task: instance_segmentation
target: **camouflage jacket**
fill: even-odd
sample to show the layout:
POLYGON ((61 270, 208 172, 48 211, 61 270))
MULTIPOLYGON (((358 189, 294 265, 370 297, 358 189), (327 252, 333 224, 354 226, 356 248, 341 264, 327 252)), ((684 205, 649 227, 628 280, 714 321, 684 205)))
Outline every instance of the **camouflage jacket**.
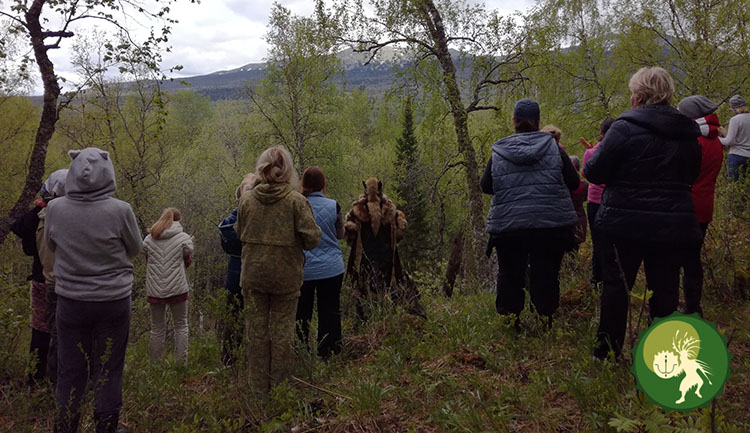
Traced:
POLYGON ((288 295, 299 291, 303 281, 304 254, 302 250, 313 250, 321 240, 321 229, 316 225, 310 204, 304 196, 294 190, 287 184, 264 184, 259 185, 249 193, 243 194, 240 203, 235 230, 242 243, 242 265, 240 284, 245 294, 254 291, 277 295, 288 295))

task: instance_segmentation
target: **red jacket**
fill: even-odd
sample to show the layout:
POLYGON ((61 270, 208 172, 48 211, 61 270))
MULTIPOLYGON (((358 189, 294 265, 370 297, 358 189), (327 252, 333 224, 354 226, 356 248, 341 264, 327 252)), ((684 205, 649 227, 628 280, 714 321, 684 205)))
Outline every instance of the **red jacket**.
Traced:
POLYGON ((723 162, 723 151, 721 143, 718 138, 718 129, 720 126, 718 116, 714 113, 702 118, 694 119, 700 127, 702 135, 698 139, 702 152, 700 172, 691 189, 695 210, 699 223, 708 223, 712 221, 714 204, 714 193, 717 178, 723 162))

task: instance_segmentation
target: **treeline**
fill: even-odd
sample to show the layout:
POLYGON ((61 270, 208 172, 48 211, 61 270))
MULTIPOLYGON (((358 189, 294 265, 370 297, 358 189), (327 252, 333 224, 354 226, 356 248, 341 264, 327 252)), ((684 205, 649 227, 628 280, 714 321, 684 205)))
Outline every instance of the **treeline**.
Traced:
MULTIPOLYGON (((511 133, 511 104, 522 96, 540 101, 543 123, 552 123, 563 129, 562 143, 570 154, 583 155, 577 137, 596 138, 601 118, 617 115, 629 107, 627 83, 629 75, 643 65, 661 65, 670 70, 677 83, 676 99, 699 93, 719 102, 750 89, 747 72, 750 60, 745 24, 750 14, 743 1, 641 0, 621 4, 592 0, 543 0, 525 14, 503 16, 482 6, 453 1, 377 0, 371 9, 358 9, 357 1, 319 2, 312 17, 295 16, 280 4, 273 7, 266 38, 270 45, 266 74, 260 82, 245 87, 239 100, 213 102, 189 90, 163 93, 151 69, 141 67, 136 57, 107 57, 113 41, 98 32, 77 40, 74 63, 87 84, 61 111, 46 159, 47 173, 67 165, 66 150, 94 146, 111 151, 117 172, 118 197, 132 203, 142 231, 169 205, 180 208, 187 230, 197 236, 194 286, 210 288, 221 286, 223 257, 218 245, 216 225, 234 206, 233 193, 243 174, 251 170, 256 156, 269 145, 280 144, 290 149, 300 172, 309 165, 320 165, 329 177, 329 195, 346 208, 361 191, 361 180, 374 175, 384 180, 386 193, 407 212, 411 227, 403 249, 411 269, 430 269, 448 260, 452 238, 463 234, 469 276, 482 271, 483 231, 486 201, 474 187, 494 141, 511 133), (348 46, 374 56, 386 45, 401 50, 411 66, 398 72, 390 93, 373 97, 364 88, 350 89, 339 83, 343 67, 335 54, 348 46), (104 71, 120 67, 121 74, 114 79, 104 71)), ((23 97, 0 98, 0 172, 0 210, 6 214, 22 190, 41 110, 23 97)), ((725 103, 718 113, 724 125, 730 117, 725 103)))

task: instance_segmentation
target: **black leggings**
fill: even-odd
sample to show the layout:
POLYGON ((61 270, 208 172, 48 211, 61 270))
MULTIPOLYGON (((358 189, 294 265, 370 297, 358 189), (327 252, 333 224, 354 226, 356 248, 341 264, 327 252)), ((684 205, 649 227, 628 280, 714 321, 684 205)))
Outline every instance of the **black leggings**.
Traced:
MULTIPOLYGON (((528 231, 515 236, 508 236, 502 239, 496 246, 498 254, 498 268, 496 311, 500 314, 520 314, 524 306, 525 299, 524 286, 528 289, 532 303, 538 313, 547 316, 551 316, 559 306, 559 273, 562 260, 569 240, 556 238, 547 236, 545 231, 528 231), (528 269, 528 287, 525 281, 528 269)), ((569 238, 573 236, 571 230, 569 238)))
POLYGON ((317 292, 318 329, 317 338, 317 349, 318 355, 325 358, 341 352, 341 342, 342 336, 341 327, 340 294, 344 273, 334 277, 324 279, 305 281, 302 286, 296 316, 298 338, 307 345, 309 337, 310 320, 312 321, 315 292, 317 292))
POLYGON ((680 246, 646 244, 629 241, 616 241, 614 245, 609 246, 601 251, 602 268, 604 281, 601 298, 601 317, 597 336, 599 343, 594 355, 601 359, 606 358, 611 348, 618 357, 621 352, 626 332, 629 301, 629 292, 633 287, 641 263, 643 263, 648 289, 654 292, 649 302, 650 317, 664 317, 675 311, 678 304, 679 290, 679 269, 684 255, 680 246))

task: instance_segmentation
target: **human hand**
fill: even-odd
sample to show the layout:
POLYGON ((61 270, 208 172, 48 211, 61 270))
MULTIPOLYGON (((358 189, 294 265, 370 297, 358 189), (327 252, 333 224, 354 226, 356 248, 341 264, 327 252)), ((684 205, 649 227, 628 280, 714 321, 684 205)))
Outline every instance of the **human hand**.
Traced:
POLYGON ((725 131, 724 127, 720 126, 718 129, 718 133, 720 137, 726 137, 726 129, 725 131))
POLYGON ((593 148, 594 145, 593 144, 582 137, 579 137, 579 141, 583 146, 585 149, 589 149, 593 148))
POLYGON ((190 266, 193 260, 192 255, 189 255, 184 257, 184 263, 186 268, 190 266))

